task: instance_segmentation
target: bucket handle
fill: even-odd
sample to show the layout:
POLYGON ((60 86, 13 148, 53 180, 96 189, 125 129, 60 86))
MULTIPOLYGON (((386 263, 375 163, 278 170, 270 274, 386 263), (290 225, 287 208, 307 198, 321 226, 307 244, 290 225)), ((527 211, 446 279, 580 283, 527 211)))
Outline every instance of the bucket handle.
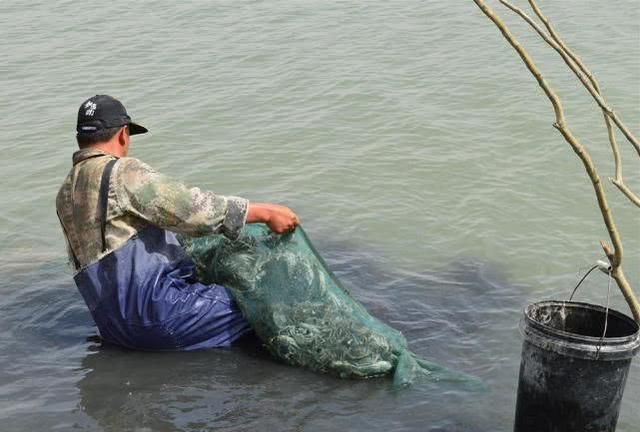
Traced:
POLYGON ((569 301, 572 301, 573 297, 578 289, 582 283, 589 275, 592 271, 598 268, 602 271, 608 275, 607 299, 605 312, 605 316, 604 329, 599 341, 598 346, 596 350, 596 359, 598 359, 602 344, 606 335, 608 324, 608 317, 610 304, 611 282, 611 278, 612 268, 610 264, 604 261, 600 260, 594 266, 590 268, 587 272, 580 280, 573 290, 569 298, 569 301))

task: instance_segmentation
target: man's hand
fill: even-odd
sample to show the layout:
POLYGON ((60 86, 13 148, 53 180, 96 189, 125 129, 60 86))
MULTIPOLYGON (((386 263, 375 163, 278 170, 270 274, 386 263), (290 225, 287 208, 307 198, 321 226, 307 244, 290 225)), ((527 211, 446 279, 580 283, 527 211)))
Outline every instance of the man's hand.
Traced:
POLYGON ((296 214, 290 209, 288 207, 274 204, 264 203, 249 203, 247 218, 247 223, 257 223, 261 222, 266 224, 275 234, 281 234, 292 231, 299 224, 299 220, 296 214))

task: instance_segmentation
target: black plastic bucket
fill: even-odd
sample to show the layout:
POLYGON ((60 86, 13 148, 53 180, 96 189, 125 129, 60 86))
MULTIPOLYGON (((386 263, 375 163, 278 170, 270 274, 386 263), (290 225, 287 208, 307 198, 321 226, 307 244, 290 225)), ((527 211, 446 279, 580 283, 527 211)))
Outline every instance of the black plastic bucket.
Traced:
POLYGON ((619 312, 598 306, 579 302, 545 301, 529 305, 525 310, 521 326, 524 336, 519 379, 514 432, 600 432, 615 431, 623 393, 632 358, 640 350, 640 327, 633 319, 619 312), (605 316, 607 324, 606 334, 603 339, 605 316))

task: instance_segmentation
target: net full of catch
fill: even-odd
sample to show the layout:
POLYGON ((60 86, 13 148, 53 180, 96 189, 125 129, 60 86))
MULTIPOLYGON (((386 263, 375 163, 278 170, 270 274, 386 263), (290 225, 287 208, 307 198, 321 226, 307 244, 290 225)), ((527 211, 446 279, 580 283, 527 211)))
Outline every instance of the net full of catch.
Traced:
POLYGON ((374 317, 347 291, 329 269, 301 227, 286 235, 274 235, 264 224, 246 225, 237 240, 230 240, 221 235, 193 238, 180 237, 182 245, 195 262, 200 280, 205 283, 216 283, 225 286, 235 300, 258 337, 273 356, 290 365, 301 366, 318 372, 334 374, 342 378, 367 378, 393 374, 394 384, 402 386, 410 385, 418 379, 478 382, 475 378, 449 371, 443 367, 419 358, 408 349, 407 342, 402 334, 374 317))

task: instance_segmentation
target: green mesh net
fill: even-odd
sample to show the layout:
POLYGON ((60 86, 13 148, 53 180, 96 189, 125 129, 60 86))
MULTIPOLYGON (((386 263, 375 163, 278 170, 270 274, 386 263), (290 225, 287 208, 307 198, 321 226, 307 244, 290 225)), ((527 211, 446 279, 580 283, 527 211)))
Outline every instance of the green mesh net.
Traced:
POLYGON ((366 378, 393 374, 395 384, 406 385, 413 383, 417 378, 467 380, 463 375, 452 373, 437 365, 418 358, 408 350, 407 343, 402 334, 370 315, 364 307, 354 299, 327 267, 300 226, 292 233, 280 236, 272 234, 262 223, 245 226, 238 240, 231 241, 220 235, 197 238, 180 238, 181 243, 197 265, 200 280, 205 283, 216 283, 225 286, 236 301, 251 326, 273 356, 291 365, 302 366, 316 371, 335 374, 343 378, 366 378))

